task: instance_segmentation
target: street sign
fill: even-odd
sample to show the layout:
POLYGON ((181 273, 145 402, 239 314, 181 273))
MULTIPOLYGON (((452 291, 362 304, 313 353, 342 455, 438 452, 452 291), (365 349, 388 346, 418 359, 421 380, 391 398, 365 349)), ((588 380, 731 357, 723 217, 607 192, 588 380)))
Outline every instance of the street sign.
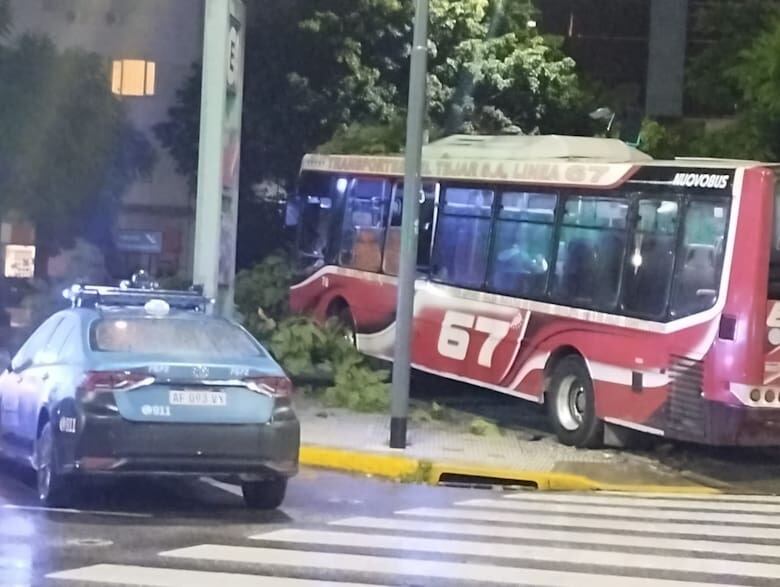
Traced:
POLYGON ((163 237, 162 232, 134 230, 121 230, 117 233, 115 241, 118 251, 152 254, 161 254, 163 246, 163 237))

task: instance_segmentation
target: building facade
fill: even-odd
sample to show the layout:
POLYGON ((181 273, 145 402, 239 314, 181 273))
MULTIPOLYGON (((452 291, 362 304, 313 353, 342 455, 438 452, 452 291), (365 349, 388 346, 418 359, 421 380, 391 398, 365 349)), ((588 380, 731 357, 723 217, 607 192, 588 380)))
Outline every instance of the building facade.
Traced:
POLYGON ((177 172, 174 161, 154 136, 153 127, 166 119, 168 110, 175 101, 177 91, 192 71, 193 64, 201 60, 203 36, 204 0, 12 0, 13 22, 12 37, 30 33, 48 36, 60 49, 77 48, 96 53, 104 58, 112 91, 123 102, 130 121, 136 130, 143 132, 155 150, 156 165, 150 177, 134 182, 124 195, 115 230, 116 259, 111 273, 126 274, 141 267, 160 275, 187 275, 191 272, 196 194, 191 190, 186 178, 177 172))

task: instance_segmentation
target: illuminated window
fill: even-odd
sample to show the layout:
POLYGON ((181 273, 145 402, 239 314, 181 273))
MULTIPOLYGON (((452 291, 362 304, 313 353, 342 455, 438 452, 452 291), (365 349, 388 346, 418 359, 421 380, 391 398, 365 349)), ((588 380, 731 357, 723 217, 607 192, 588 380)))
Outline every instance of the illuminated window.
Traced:
POLYGON ((128 96, 150 96, 155 94, 156 72, 156 66, 155 62, 140 60, 114 60, 112 70, 112 92, 117 95, 128 96))
POLYGON ((7 245, 5 252, 5 269, 4 273, 5 277, 14 278, 32 278, 34 275, 35 257, 36 247, 32 246, 7 245))

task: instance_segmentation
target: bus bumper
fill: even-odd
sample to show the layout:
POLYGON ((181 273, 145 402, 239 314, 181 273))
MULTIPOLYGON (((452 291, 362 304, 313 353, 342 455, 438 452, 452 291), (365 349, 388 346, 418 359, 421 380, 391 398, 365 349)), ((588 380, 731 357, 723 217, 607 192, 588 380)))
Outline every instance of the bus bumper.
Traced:
POLYGON ((780 446, 780 408, 754 408, 743 406, 732 406, 715 402, 707 402, 708 422, 708 443, 716 445, 761 446, 780 446))

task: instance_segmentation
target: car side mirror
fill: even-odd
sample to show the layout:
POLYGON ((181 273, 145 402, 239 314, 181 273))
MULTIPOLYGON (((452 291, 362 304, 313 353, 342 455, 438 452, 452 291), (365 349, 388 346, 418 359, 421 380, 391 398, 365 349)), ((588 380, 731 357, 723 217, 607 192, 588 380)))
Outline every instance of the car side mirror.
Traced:
POLYGON ((11 364, 10 370, 14 373, 20 373, 28 369, 33 363, 32 359, 28 358, 23 361, 15 365, 11 364))

